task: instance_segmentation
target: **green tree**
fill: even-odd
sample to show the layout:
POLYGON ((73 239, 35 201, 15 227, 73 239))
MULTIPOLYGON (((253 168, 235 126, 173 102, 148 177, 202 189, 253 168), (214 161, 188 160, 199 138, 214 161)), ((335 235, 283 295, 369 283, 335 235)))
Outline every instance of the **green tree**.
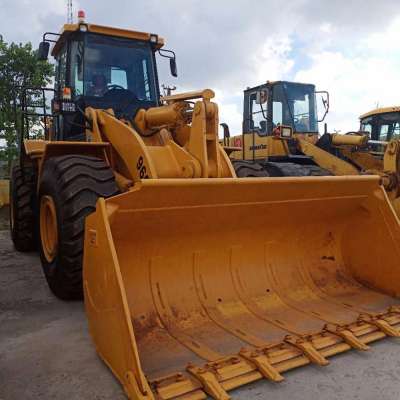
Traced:
POLYGON ((17 137, 18 125, 21 118, 21 111, 14 103, 14 98, 20 98, 22 92, 21 87, 25 86, 34 87, 43 87, 49 84, 54 73, 53 65, 46 61, 39 61, 36 55, 36 51, 32 49, 31 43, 21 44, 13 43, 9 44, 4 41, 0 34, 0 145, 5 143, 5 147, 0 148, 0 160, 6 161, 9 169, 12 159, 16 158, 18 145, 17 137))

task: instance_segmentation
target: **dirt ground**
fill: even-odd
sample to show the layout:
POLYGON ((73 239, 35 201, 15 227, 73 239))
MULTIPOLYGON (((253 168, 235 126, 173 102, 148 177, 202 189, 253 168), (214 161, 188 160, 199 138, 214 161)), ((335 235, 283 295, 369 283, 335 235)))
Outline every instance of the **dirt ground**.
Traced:
POLYGON ((8 222, 9 214, 9 207, 3 206, 5 207, 0 207, 0 231, 3 230, 7 230, 9 226, 9 220, 8 222))
MULTIPOLYGON (((88 334, 83 304, 79 302, 68 303, 57 300, 49 291, 42 273, 38 255, 16 253, 12 246, 8 231, 0 231, 0 400, 84 400, 122 400, 126 398, 118 382, 97 356, 88 334)), ((372 349, 367 352, 352 351, 331 359, 331 364, 326 367, 307 366, 285 374, 286 381, 276 385, 263 380, 230 392, 233 399, 314 400, 377 400, 400 400, 400 340, 386 339, 372 345, 372 349)), ((1 209, 0 214, 4 218, 8 214, 1 209)), ((8 223, 3 220, 0 226, 5 227, 8 223)))

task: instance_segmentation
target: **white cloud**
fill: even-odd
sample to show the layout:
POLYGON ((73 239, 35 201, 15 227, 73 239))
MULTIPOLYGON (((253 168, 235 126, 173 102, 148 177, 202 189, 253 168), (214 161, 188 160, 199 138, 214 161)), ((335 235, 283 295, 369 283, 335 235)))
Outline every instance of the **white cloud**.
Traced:
POLYGON ((390 57, 394 55, 397 51, 399 45, 400 27, 400 17, 396 17, 386 28, 378 32, 372 33, 365 38, 361 42, 360 50, 370 51, 379 54, 384 54, 390 57))
POLYGON ((360 40, 353 49, 347 49, 332 51, 322 51, 315 53, 312 57, 312 63, 309 68, 298 71, 295 76, 296 80, 312 82, 318 85, 319 89, 327 89, 331 94, 331 107, 327 120, 331 130, 335 129, 344 131, 358 129, 358 116, 376 107, 376 105, 385 106, 397 105, 399 101, 400 81, 399 77, 400 63, 400 50, 395 44, 398 40, 400 29, 400 18, 394 20, 383 32, 373 33, 360 40), (382 51, 380 44, 386 47, 386 51, 382 51))
POLYGON ((15 1, 9 0, 0 0, 1 11, 0 22, 0 31, 6 41, 11 41, 20 42, 31 41, 36 45, 44 32, 49 30, 57 32, 60 31, 61 23, 65 21, 67 15, 66 0, 19 0, 15 1))
POLYGON ((324 23, 320 25, 319 30, 320 28, 321 32, 328 33, 332 33, 333 31, 333 27, 331 23, 325 22, 324 23))
POLYGON ((268 38, 264 42, 251 58, 254 75, 252 82, 248 82, 251 86, 260 84, 268 80, 278 80, 283 78, 290 73, 294 65, 294 60, 290 58, 290 53, 292 49, 290 38, 286 36, 278 37, 273 36, 268 38))
MULTIPOLYGON (((219 109, 219 119, 221 124, 223 122, 228 124, 230 131, 231 135, 236 135, 241 134, 242 130, 241 128, 242 124, 242 100, 243 92, 240 90, 236 91, 233 96, 224 94, 224 91, 218 89, 215 90, 216 96, 214 100, 218 105, 219 109)), ((219 135, 222 138, 223 131, 220 126, 219 135)))

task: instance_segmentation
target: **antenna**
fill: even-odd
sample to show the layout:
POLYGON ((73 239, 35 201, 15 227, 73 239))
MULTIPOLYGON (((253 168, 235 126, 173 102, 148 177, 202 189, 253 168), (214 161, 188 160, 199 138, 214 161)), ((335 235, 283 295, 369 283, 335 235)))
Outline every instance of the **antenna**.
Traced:
POLYGON ((67 0, 67 22, 68 24, 72 24, 73 22, 73 11, 72 0, 67 0))

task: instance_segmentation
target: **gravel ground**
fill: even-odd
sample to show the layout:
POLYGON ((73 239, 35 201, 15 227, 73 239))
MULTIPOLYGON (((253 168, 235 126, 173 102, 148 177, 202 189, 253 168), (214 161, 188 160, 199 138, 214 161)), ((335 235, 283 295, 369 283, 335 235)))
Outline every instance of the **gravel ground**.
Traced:
POLYGON ((4 206, 5 207, 0 207, 0 231, 3 230, 7 230, 9 226, 8 218, 9 214, 9 208, 4 206))
MULTIPOLYGON (((88 334, 83 304, 79 302, 68 303, 57 300, 49 291, 41 271, 40 262, 36 254, 21 254, 14 251, 11 244, 8 231, 0 231, 0 400, 30 399, 55 400, 107 400, 125 400, 122 389, 117 381, 97 356, 88 334)), ((373 345, 369 352, 363 353, 354 351, 332 358, 330 366, 322 367, 307 366, 285 374, 286 380, 276 385, 266 381, 260 381, 231 392, 232 399, 317 400, 361 399, 366 400, 400 400, 400 340, 386 339, 373 345)), ((0 219, 8 214, 0 209, 0 219)), ((4 219, 0 226, 6 226, 4 219)))

